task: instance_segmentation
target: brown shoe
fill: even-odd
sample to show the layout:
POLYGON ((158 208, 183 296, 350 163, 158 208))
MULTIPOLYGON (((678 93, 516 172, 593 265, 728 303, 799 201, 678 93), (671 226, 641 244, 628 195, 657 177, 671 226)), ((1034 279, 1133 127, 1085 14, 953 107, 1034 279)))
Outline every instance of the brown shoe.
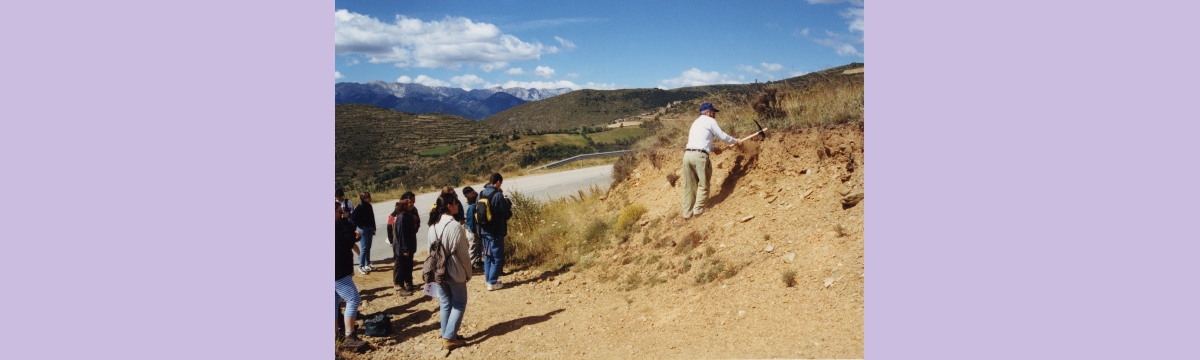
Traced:
POLYGON ((443 339, 443 349, 447 350, 451 349, 465 345, 464 341, 457 339, 443 339))
POLYGON ((342 339, 341 346, 342 350, 349 350, 354 351, 360 353, 364 352, 368 347, 367 342, 358 338, 356 334, 352 334, 342 339))

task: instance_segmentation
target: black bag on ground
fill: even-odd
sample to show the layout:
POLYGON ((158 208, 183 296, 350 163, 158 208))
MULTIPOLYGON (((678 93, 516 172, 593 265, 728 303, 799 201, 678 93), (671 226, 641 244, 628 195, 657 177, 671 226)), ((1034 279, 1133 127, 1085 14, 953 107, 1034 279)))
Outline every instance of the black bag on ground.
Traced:
POLYGON ((387 336, 392 333, 391 318, 389 314, 379 314, 372 318, 364 321, 363 328, 363 333, 368 336, 378 337, 387 336))

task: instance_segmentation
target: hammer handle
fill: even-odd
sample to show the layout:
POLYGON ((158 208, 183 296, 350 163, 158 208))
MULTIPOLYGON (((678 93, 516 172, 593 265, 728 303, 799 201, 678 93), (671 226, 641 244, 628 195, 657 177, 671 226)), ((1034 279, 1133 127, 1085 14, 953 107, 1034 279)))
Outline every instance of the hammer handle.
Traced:
POLYGON ((739 143, 750 139, 761 134, 762 133, 769 129, 765 129, 765 128, 760 131, 761 132, 756 132, 748 136, 738 140, 739 143))

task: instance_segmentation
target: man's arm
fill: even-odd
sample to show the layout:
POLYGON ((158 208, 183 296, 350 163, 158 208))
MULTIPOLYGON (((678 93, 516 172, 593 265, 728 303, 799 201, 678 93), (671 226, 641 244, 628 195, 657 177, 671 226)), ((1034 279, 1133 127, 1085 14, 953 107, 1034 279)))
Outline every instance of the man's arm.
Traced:
POLYGON ((710 123, 709 129, 715 136, 717 138, 723 141, 734 145, 738 144, 738 140, 735 138, 727 134, 723 131, 715 120, 710 123))

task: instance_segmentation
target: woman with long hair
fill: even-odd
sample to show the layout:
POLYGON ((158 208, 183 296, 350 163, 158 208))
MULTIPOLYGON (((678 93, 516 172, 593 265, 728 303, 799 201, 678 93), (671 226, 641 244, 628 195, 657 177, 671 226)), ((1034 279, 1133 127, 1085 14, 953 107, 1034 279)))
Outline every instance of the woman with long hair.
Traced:
POLYGON ((467 284, 471 276, 469 245, 466 239, 465 229, 454 216, 462 210, 454 192, 440 194, 435 207, 438 217, 429 219, 428 242, 432 245, 440 241, 447 255, 445 266, 445 275, 439 284, 440 316, 441 332, 444 348, 448 350, 466 343, 459 338, 457 333, 461 324, 467 301, 467 284))

